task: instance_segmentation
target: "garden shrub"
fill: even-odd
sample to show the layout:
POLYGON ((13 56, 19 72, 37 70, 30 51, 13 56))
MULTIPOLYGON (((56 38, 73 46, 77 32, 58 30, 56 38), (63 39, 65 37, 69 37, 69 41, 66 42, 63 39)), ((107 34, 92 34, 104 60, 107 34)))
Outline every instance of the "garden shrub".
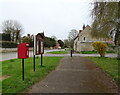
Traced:
POLYGON ((93 42, 92 45, 95 50, 99 53, 101 57, 104 57, 106 53, 107 45, 105 43, 99 42, 93 42))

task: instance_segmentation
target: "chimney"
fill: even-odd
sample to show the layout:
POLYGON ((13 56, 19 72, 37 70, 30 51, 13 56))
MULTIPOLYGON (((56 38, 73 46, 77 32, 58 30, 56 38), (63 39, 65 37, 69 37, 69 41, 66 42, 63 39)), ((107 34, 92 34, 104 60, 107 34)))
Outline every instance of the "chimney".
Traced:
POLYGON ((79 30, 79 33, 83 31, 81 30, 79 30))
POLYGON ((83 31, 85 28, 85 23, 83 26, 83 31))

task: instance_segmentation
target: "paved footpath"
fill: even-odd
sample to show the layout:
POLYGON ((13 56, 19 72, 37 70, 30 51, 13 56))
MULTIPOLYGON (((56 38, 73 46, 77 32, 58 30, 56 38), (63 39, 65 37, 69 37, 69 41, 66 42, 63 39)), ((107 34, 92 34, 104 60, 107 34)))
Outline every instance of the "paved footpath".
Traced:
POLYGON ((117 93, 117 89, 118 91, 116 84, 112 82, 111 78, 110 78, 99 69, 88 59, 84 57, 64 57, 61 61, 60 65, 55 69, 57 70, 52 71, 46 78, 32 86, 29 91, 28 93, 117 93))

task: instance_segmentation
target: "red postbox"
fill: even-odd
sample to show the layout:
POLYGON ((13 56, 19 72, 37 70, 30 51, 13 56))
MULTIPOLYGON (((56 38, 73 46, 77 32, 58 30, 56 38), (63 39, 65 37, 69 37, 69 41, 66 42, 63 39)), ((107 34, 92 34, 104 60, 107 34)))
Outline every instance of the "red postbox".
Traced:
POLYGON ((29 44, 27 43, 20 43, 18 46, 18 58, 22 59, 30 57, 29 56, 29 44))

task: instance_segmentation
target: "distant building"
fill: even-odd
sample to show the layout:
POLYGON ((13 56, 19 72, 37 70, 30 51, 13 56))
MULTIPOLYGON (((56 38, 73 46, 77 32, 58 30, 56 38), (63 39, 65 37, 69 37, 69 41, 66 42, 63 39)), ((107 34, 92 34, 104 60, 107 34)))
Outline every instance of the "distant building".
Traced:
POLYGON ((91 44, 92 42, 101 41, 105 43, 107 43, 111 41, 110 39, 106 38, 93 38, 91 35, 92 30, 90 26, 88 24, 87 26, 83 25, 83 30, 79 30, 79 32, 75 39, 74 40, 74 50, 78 52, 83 51, 90 51, 94 50, 91 44))
POLYGON ((56 46, 54 46, 54 49, 58 49, 61 48, 59 43, 58 42, 57 40, 56 42, 56 46))

